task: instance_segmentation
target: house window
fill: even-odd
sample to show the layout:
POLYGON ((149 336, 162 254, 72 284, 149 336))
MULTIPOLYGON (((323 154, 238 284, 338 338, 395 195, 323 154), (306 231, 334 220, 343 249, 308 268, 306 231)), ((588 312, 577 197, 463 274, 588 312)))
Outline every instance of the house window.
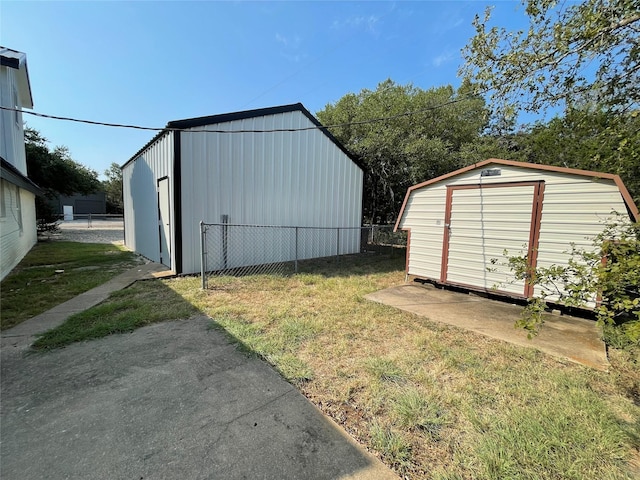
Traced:
POLYGON ((1 201, 0 206, 0 220, 5 221, 14 221, 21 235, 23 230, 23 223, 21 207, 20 188, 13 184, 1 179, 0 184, 0 197, 1 201))

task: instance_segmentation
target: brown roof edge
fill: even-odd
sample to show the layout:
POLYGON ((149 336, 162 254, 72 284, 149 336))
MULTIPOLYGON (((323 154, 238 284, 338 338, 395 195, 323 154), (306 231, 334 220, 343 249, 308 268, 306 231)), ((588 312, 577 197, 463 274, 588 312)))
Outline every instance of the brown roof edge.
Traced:
POLYGON ((409 187, 405 196, 401 209, 394 227, 394 231, 397 231, 399 224, 404 212, 409 196, 413 191, 446 179, 484 166, 490 164, 497 164, 547 171, 592 177, 593 178, 606 178, 614 181, 618 188, 630 215, 635 222, 640 221, 640 213, 630 194, 619 175, 614 174, 562 167, 509 160, 491 158, 454 171, 446 174, 409 187))
POLYGON ((614 180, 618 187, 621 194, 625 202, 631 217, 633 218, 634 222, 640 222, 640 213, 637 206, 634 201, 631 195, 624 184, 621 178, 616 174, 614 180))

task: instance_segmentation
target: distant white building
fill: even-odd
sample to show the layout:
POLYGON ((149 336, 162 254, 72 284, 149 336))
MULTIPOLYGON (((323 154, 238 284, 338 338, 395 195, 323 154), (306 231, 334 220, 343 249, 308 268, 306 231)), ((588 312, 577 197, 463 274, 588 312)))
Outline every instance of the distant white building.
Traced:
MULTIPOLYGON (((303 105, 295 104, 169 122, 166 127, 122 166, 125 225, 125 245, 148 258, 166 265, 177 273, 195 273, 200 271, 200 221, 218 223, 223 217, 229 224, 337 228, 360 227, 362 212, 363 169, 303 105)), ((275 248, 268 253, 238 243, 233 267, 292 260, 275 248)), ((336 241, 325 241, 320 249, 308 239, 300 239, 299 251, 307 252, 302 259, 336 254, 336 241)), ((340 252, 344 254, 360 252, 360 233, 354 229, 339 236, 340 252)), ((215 268, 216 259, 210 259, 210 268, 215 268)))
POLYGON ((25 54, 0 46, 0 104, 4 107, 12 108, 17 110, 0 110, 0 160, 1 164, 0 177, 0 279, 2 279, 12 270, 37 242, 37 232, 35 206, 35 196, 41 193, 39 188, 27 177, 27 171, 22 114, 20 110, 24 108, 34 108, 25 54))
POLYGON ((528 282, 516 281, 505 263, 504 250, 511 255, 525 255, 531 269, 556 265, 567 265, 572 245, 586 249, 593 248, 593 240, 603 229, 603 224, 615 211, 632 222, 640 220, 638 210, 619 175, 496 159, 490 159, 410 187, 407 193, 395 227, 408 232, 406 274, 438 283, 519 298, 530 298, 539 292, 528 282))

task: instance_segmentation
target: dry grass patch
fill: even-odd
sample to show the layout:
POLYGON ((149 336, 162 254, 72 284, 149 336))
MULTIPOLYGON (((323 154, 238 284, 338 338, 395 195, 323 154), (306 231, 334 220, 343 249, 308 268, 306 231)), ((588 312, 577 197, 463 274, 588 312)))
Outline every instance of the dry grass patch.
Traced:
POLYGON ((210 279, 211 290, 202 293, 195 278, 176 281, 171 287, 212 318, 216 326, 225 330, 239 345, 269 361, 319 407, 399 473, 409 478, 472 479, 535 478, 633 478, 634 459, 640 444, 639 424, 640 410, 636 397, 638 373, 637 358, 621 357, 610 375, 558 360, 531 349, 514 346, 363 300, 366 294, 404 281, 402 258, 344 258, 339 266, 333 262, 311 264, 307 273, 289 277, 255 277, 210 279))

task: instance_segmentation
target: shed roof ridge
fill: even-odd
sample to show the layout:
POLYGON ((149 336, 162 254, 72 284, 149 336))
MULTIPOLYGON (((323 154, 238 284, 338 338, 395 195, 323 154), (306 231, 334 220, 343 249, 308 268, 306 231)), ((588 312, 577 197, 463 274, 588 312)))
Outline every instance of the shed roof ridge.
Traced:
POLYGON ((526 162, 493 158, 487 159, 423 182, 413 185, 408 188, 393 230, 397 230, 405 210, 410 195, 415 191, 458 175, 493 164, 524 168, 583 176, 594 178, 599 178, 612 180, 616 185, 629 211, 631 217, 636 221, 640 221, 640 214, 630 194, 619 175, 610 173, 585 170, 526 162))

